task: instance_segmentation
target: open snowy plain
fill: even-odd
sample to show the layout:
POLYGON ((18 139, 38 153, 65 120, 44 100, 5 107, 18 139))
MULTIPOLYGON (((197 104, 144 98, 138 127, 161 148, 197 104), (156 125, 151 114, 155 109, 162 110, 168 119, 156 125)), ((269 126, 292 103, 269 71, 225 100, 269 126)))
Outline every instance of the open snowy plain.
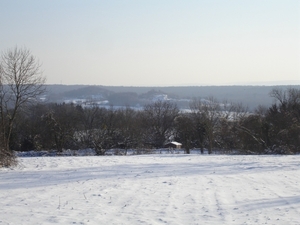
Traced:
POLYGON ((19 158, 20 165, 14 169, 0 168, 0 225, 7 224, 15 225, 28 224, 103 224, 107 225, 116 224, 182 224, 300 224, 300 156, 242 156, 165 154, 161 155, 85 157, 23 157, 19 158))

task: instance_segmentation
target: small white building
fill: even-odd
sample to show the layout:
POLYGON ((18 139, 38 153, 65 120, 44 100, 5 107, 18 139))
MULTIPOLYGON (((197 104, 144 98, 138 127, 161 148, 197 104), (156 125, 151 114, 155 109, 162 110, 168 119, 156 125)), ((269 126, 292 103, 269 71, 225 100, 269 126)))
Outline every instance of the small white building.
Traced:
POLYGON ((175 141, 171 141, 173 142, 170 142, 166 144, 165 145, 166 148, 173 148, 180 149, 182 145, 181 143, 175 141))

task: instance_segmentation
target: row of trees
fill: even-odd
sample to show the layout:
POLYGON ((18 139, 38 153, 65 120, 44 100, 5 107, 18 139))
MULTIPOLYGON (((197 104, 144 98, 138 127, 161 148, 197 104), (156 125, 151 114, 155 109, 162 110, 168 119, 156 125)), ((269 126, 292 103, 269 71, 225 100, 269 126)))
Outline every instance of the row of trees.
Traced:
POLYGON ((210 154, 216 151, 233 152, 247 154, 291 154, 300 152, 300 90, 293 89, 281 90, 274 89, 271 94, 276 101, 270 108, 258 107, 254 113, 250 113, 240 104, 219 103, 216 99, 212 98, 205 101, 201 100, 192 100, 189 112, 181 112, 174 103, 163 101, 158 101, 144 106, 143 110, 135 110, 131 108, 103 108, 95 107, 85 108, 72 104, 38 104, 30 106, 18 119, 13 131, 10 145, 11 149, 24 151, 35 149, 56 149, 60 151, 67 149, 94 148, 98 155, 103 155, 108 149, 117 148, 127 149, 146 148, 162 148, 168 141, 177 141, 182 143, 186 153, 190 153, 190 149, 199 148, 203 154, 206 148, 210 154))

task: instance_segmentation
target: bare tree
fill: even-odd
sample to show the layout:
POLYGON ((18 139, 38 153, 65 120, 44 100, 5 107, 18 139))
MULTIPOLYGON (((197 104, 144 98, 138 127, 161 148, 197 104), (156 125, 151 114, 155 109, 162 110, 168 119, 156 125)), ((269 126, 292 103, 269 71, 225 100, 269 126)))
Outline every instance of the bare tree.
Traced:
POLYGON ((227 152, 228 153, 235 149, 235 150, 239 148, 239 139, 237 138, 238 132, 238 126, 240 125, 240 121, 247 117, 250 114, 247 112, 247 108, 242 105, 242 103, 235 103, 229 102, 225 100, 221 105, 221 109, 220 118, 217 131, 216 134, 216 142, 223 152, 227 152))
POLYGON ((117 144, 118 148, 124 149, 123 154, 127 154, 128 149, 132 148, 136 148, 141 146, 141 141, 142 133, 140 128, 141 122, 140 116, 140 112, 131 108, 127 107, 116 110, 116 115, 117 127, 114 140, 117 144))
POLYGON ((157 101, 144 106, 144 114, 143 121, 145 128, 149 132, 147 135, 146 141, 156 147, 162 147, 165 141, 169 139, 173 134, 175 118, 179 115, 179 110, 176 104, 174 103, 163 101, 157 101))
POLYGON ((177 117, 175 119, 176 137, 183 145, 186 153, 189 154, 190 154, 190 150, 193 146, 194 147, 195 140, 197 139, 197 134, 198 134, 196 130, 197 128, 194 123, 193 118, 190 113, 182 113, 177 117))
POLYGON ((299 153, 300 137, 300 89, 289 88, 286 90, 274 89, 270 92, 271 97, 275 98, 276 103, 271 106, 267 111, 266 118, 271 128, 270 131, 272 137, 269 149, 274 153, 299 153))
POLYGON ((195 100, 190 104, 190 108, 192 112, 195 122, 199 128, 196 129, 199 130, 199 140, 201 149, 201 153, 203 153, 203 143, 205 139, 207 139, 208 145, 208 153, 211 154, 213 149, 215 140, 215 136, 220 119, 223 115, 223 113, 221 109, 221 105, 214 97, 210 97, 206 100, 195 100))
POLYGON ((45 77, 43 77, 40 69, 41 65, 28 49, 16 47, 12 49, 9 49, 1 54, 0 63, 0 128, 1 140, 3 147, 2 151, 6 154, 12 155, 9 145, 14 124, 18 114, 26 104, 35 99, 44 92, 45 77))

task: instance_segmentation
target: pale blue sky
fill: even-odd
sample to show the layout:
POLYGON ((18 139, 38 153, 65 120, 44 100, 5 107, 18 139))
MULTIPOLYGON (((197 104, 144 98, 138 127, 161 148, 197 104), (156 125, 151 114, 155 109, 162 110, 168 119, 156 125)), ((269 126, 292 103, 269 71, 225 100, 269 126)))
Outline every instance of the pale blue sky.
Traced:
POLYGON ((238 84, 253 84, 259 82, 276 82, 280 84, 288 80, 300 83, 300 0, 192 0, 188 1, 170 0, 97 0, 93 1, 57 0, 0 0, 0 51, 17 46, 28 48, 41 61, 44 74, 49 84, 86 84, 136 86, 211 85, 238 84))

